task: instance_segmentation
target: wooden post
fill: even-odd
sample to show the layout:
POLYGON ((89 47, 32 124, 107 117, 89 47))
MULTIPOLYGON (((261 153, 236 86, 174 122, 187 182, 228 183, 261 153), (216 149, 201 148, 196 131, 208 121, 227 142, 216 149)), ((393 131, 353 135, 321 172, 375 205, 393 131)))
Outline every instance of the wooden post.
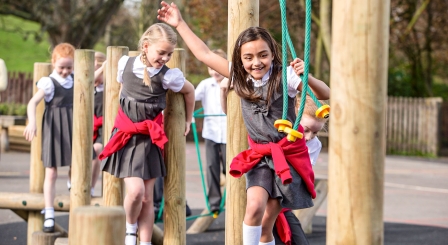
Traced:
POLYGON ((379 245, 383 244, 383 205, 385 145, 385 124, 386 108, 389 26, 390 1, 370 1, 342 0, 333 2, 331 81, 331 97, 332 117, 330 121, 329 152, 329 183, 327 229, 327 236, 326 243, 333 245, 361 245, 372 244, 379 245))
MULTIPOLYGON (((36 127, 37 131, 34 139, 31 143, 30 162, 30 193, 43 193, 43 187, 45 171, 41 158, 42 148, 42 119, 45 107, 45 102, 41 101, 36 108, 36 127)), ((27 244, 30 245, 32 244, 32 235, 35 231, 39 231, 43 229, 43 215, 38 211, 31 211, 28 213, 27 234, 27 244)), ((52 65, 49 63, 34 63, 33 91, 35 94, 38 90, 36 84, 40 78, 51 75, 52 69, 52 65)))
POLYGON ((71 224, 70 228, 69 243, 71 245, 83 245, 87 244, 104 245, 122 245, 125 238, 125 213, 123 207, 95 207, 93 206, 89 207, 83 206, 85 207, 77 207, 69 218, 74 220, 71 224))
POLYGON ((133 57, 137 56, 142 52, 138 51, 129 51, 129 52, 128 56, 133 57))
MULTIPOLYGON (((225 228, 225 243, 228 245, 238 245, 242 244, 242 226, 245 213, 246 201, 246 184, 245 177, 238 178, 228 177, 226 181, 226 189, 228 194, 226 196, 226 208, 225 217, 226 221, 225 228)), ((259 25, 259 0, 242 1, 238 0, 229 0, 228 5, 228 47, 227 51, 228 57, 231 61, 235 42, 240 33, 249 27, 259 25)), ((247 136, 247 131, 243 123, 240 99, 234 91, 230 91, 227 100, 227 142, 226 155, 227 153, 226 173, 228 171, 231 160, 242 151, 248 149, 247 136)))
MULTIPOLYGON (((72 163, 71 167, 72 173, 71 182, 72 180, 72 187, 70 193, 70 215, 72 215, 74 210, 78 207, 90 204, 91 174, 91 166, 93 150, 92 142, 93 132, 93 113, 94 59, 94 50, 75 50, 74 79, 73 112, 73 124, 72 163)), ((70 219, 70 228, 73 224, 73 219, 70 219)), ((68 236, 72 235, 71 228, 68 236)))
MULTIPOLYGON (((39 211, 45 208, 44 199, 43 193, 26 193, 4 192, 0 192, 0 209, 16 209, 30 211, 39 211)), ((55 211, 69 211, 70 207, 70 197, 67 195, 56 195, 53 203, 55 211)), ((102 198, 98 197, 91 198, 90 205, 94 205, 97 206, 102 205, 102 198)))
MULTIPOLYGON (((169 140, 165 145, 165 162, 167 170, 167 174, 164 180, 164 199, 165 203, 164 220, 164 236, 163 243, 173 245, 186 245, 186 215, 185 211, 186 203, 185 190, 186 158, 185 154, 186 140, 184 135, 185 129, 185 121, 186 115, 184 97, 182 94, 168 91, 166 101, 166 108, 164 111, 164 125, 166 134, 169 140)), ((185 73, 185 50, 176 48, 167 66, 171 68, 178 68, 185 73)))
MULTIPOLYGON (((129 50, 128 47, 120 46, 111 46, 107 48, 106 78, 104 84, 105 88, 104 101, 104 111, 103 128, 104 136, 103 138, 105 146, 110 138, 116 116, 118 111, 119 103, 119 98, 120 84, 116 81, 118 62, 123 55, 127 55, 129 50)), ((124 193, 123 186, 123 180, 115 177, 107 172, 103 172, 103 201, 105 206, 118 206, 123 205, 123 197, 124 193)))
POLYGON ((35 245, 54 245, 55 242, 57 238, 59 238, 62 234, 59 232, 46 233, 42 231, 37 231, 32 234, 32 244, 35 245))

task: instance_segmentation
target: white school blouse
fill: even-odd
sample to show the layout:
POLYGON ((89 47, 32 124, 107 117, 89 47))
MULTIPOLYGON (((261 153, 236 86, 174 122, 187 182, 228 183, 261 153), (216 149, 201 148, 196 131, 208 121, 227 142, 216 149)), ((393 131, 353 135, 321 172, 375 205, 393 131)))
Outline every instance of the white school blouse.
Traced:
MULTIPOLYGON (((172 90, 174 92, 179 92, 183 87, 185 82, 185 78, 181 70, 177 68, 170 68, 166 73, 163 79, 162 84, 163 88, 172 90)), ((140 61, 140 55, 135 58, 132 70, 133 72, 138 78, 143 79, 144 77, 144 73, 145 65, 140 61)), ((119 61, 118 64, 117 80, 119 83, 123 83, 122 75, 127 62, 130 56, 122 56, 119 61)), ((161 69, 156 69, 153 67, 148 67, 147 69, 149 73, 150 77, 152 77, 160 72, 161 69)))
POLYGON ((43 90, 45 95, 44 98, 46 102, 48 102, 52 100, 54 96, 54 89, 55 91, 54 85, 51 79, 49 78, 51 77, 55 79, 61 86, 67 89, 71 88, 73 85, 73 79, 71 75, 67 76, 66 78, 62 78, 54 69, 53 71, 49 76, 49 77, 42 77, 37 83, 37 88, 43 90))

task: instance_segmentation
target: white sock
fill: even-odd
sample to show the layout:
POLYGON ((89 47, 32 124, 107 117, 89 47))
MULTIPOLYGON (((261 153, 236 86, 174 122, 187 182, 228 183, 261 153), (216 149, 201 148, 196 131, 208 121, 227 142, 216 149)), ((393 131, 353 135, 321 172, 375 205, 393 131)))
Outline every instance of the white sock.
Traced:
MULTIPOLYGON (((126 233, 136 233, 137 231, 138 225, 137 223, 133 224, 128 224, 130 223, 126 222, 126 233)), ((137 237, 132 235, 126 235, 125 240, 125 245, 136 245, 136 243, 137 237)))
POLYGON ((92 186, 91 190, 90 194, 91 192, 91 196, 94 196, 94 188, 92 186))
POLYGON ((262 228, 260 224, 260 226, 250 226, 246 225, 243 221, 243 245, 259 245, 259 240, 260 240, 262 228))
POLYGON ((53 207, 46 207, 44 210, 45 215, 44 224, 45 227, 49 227, 54 226, 54 209, 53 207), (49 219, 49 218, 53 218, 53 219, 49 219))
POLYGON ((152 245, 152 243, 150 242, 144 242, 140 241, 140 245, 152 245))
POLYGON ((68 189, 71 189, 71 184, 70 180, 67 180, 67 185, 68 189))
POLYGON ((259 242, 259 244, 257 245, 275 245, 275 239, 270 242, 265 243, 263 242, 259 242))

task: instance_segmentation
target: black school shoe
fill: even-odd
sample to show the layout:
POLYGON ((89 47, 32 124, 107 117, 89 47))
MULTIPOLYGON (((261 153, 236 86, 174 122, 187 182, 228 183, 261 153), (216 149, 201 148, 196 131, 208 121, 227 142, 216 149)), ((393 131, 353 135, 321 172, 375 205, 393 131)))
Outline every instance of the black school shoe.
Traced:
MULTIPOLYGON (((48 226, 50 227, 43 226, 43 232, 46 233, 53 233, 54 231, 54 225, 52 226, 48 226)), ((53 220, 53 224, 54 222, 54 218, 47 218, 43 221, 45 222, 47 220, 53 220)))

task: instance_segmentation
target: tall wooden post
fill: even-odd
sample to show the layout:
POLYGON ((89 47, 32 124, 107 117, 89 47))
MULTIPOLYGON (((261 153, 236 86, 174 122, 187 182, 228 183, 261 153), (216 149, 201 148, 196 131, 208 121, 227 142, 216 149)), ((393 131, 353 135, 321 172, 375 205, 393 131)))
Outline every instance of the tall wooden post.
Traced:
MULTIPOLYGON (((226 179, 226 189, 228 194, 226 196, 226 209, 225 216, 226 220, 225 229, 225 243, 228 245, 238 245, 242 244, 242 226, 245 212, 246 202, 246 184, 245 177, 237 178, 230 177, 226 179)), ((250 27, 259 25, 259 0, 242 1, 240 0, 229 0, 228 5, 228 47, 227 51, 229 59, 231 60, 235 42, 241 32, 250 27)), ((231 160, 242 151, 248 149, 247 136, 247 131, 243 123, 240 99, 234 91, 230 91, 227 100, 227 123, 228 127, 227 134, 227 146, 226 153, 227 155, 226 172, 228 171, 231 160)))
POLYGON ((385 149, 385 125, 387 82, 389 26, 390 1, 370 1, 342 0, 333 2, 331 82, 331 96, 332 117, 330 121, 329 152, 329 184, 327 230, 327 244, 336 245, 374 245, 383 244, 383 192, 385 149))
MULTIPOLYGON (((120 84, 116 81, 118 62, 123 55, 127 55, 129 50, 128 47, 120 46, 108 46, 107 51, 106 78, 104 82, 105 89, 104 100, 104 109, 103 130, 104 134, 103 141, 105 146, 110 138, 116 116, 118 111, 119 103, 119 98, 120 84)), ((118 206, 123 205, 124 194, 123 185, 124 187, 123 180, 117 178, 107 172, 103 172, 103 202, 105 206, 118 206)))
MULTIPOLYGON (((81 206, 90 205, 91 201, 90 192, 91 188, 92 168, 91 164, 93 151, 93 144, 92 140, 93 134, 93 130, 94 78, 94 57, 95 51, 91 50, 80 49, 75 51, 74 78, 73 113, 73 122, 72 163, 71 167, 72 173, 71 179, 72 181, 72 187, 70 193, 70 215, 72 215, 74 210, 81 206)), ((74 226, 74 219, 70 219, 70 227, 74 226)), ((73 235, 69 229, 69 236, 73 235)))
MULTIPOLYGON (((163 244, 178 245, 186 245, 186 215, 185 210, 186 204, 185 189, 186 159, 185 151, 186 143, 186 139, 184 135, 185 129, 185 120, 186 116, 184 96, 181 94, 168 91, 166 100, 168 101, 164 113, 164 126, 166 134, 169 140, 165 145, 165 162, 167 170, 167 175, 164 179, 164 198, 165 202, 164 221, 164 235, 163 244)), ((175 49, 170 61, 166 65, 171 68, 178 68, 185 73, 185 50, 181 49, 175 49)))
MULTIPOLYGON (((42 119, 45 107, 45 102, 41 101, 36 108, 36 130, 37 128, 36 136, 31 143, 30 170, 30 193, 43 193, 43 187, 45 171, 41 158, 42 148, 42 140, 41 136, 42 130, 42 119)), ((32 244, 32 235, 35 231, 39 231, 43 229, 43 215, 38 211, 30 211, 28 215, 27 244, 30 245, 32 244)), ((40 78, 45 77, 50 75, 52 71, 52 67, 50 63, 34 63, 33 88, 34 95, 38 90, 36 84, 40 78)))

